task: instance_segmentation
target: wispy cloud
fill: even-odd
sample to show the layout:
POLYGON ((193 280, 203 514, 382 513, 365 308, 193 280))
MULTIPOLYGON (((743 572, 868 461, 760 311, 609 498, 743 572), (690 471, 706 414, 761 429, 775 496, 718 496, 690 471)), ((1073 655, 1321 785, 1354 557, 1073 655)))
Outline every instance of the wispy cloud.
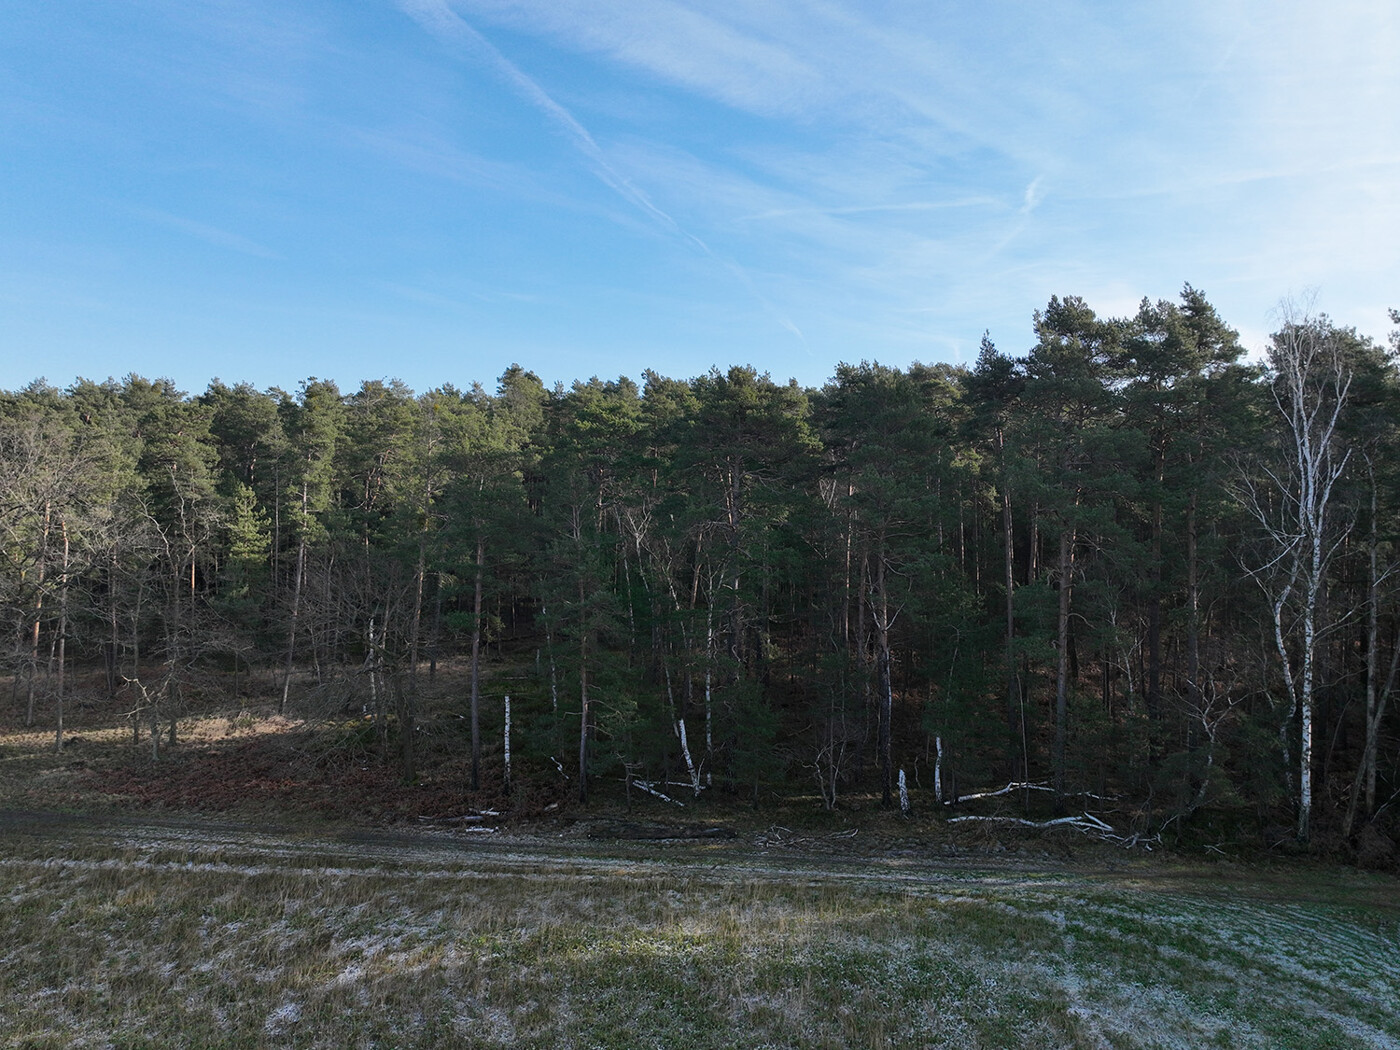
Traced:
POLYGON ((464 48, 487 61, 497 74, 517 93, 549 119, 587 160, 595 175, 618 194, 666 230, 686 237, 704 249, 699 240, 684 233, 672 218, 653 204, 647 195, 611 166, 589 131, 570 113, 475 29, 449 8, 444 0, 403 0, 401 6, 407 13, 440 39, 464 48))
MULTIPOLYGON (((744 30, 742 7, 728 7, 728 21, 713 11, 701 12, 675 0, 552 0, 544 4, 523 0, 454 0, 454 6, 494 23, 549 36, 564 47, 606 57, 723 104, 750 112, 790 115, 808 110, 813 97, 826 93, 822 73, 796 55, 791 48, 771 35, 744 30)), ((760 23, 786 17, 785 4, 753 5, 763 10, 760 23)), ((803 19, 792 27, 800 31, 789 36, 802 37, 801 22, 812 23, 811 12, 801 12, 803 19)))
POLYGON ((462 297, 450 295, 396 282, 378 281, 373 285, 406 300, 425 305, 455 310, 468 311, 473 309, 475 303, 537 303, 541 300, 538 295, 493 289, 464 288, 461 293, 473 302, 464 301, 462 297))
POLYGON ((1021 210, 1022 215, 1030 215, 1044 198, 1044 191, 1042 187, 1042 177, 1038 176, 1027 185, 1024 192, 1021 210))
POLYGON ((147 221, 218 247, 250 256, 267 259, 282 258, 279 253, 245 236, 217 227, 155 209, 136 207, 131 211, 147 221))
POLYGON ((444 0, 400 0, 404 11, 440 39, 460 47, 486 60, 499 77, 530 104, 547 117, 585 159, 596 177, 665 232, 681 239, 728 270, 780 325, 799 339, 804 339, 801 330, 761 292, 742 266, 716 254, 705 241, 684 229, 674 218, 655 204, 649 196, 610 162, 590 132, 532 78, 508 59, 480 33, 452 10, 444 0))
POLYGON ((858 216, 862 215, 937 212, 953 209, 997 207, 1001 202, 991 196, 976 196, 943 201, 918 201, 899 203, 877 204, 792 207, 776 209, 741 217, 739 221, 759 221, 806 216, 858 216))
POLYGON ((469 184, 508 187, 518 193, 533 186, 536 181, 529 170, 520 165, 496 161, 470 153, 454 145, 443 136, 419 129, 350 127, 343 129, 344 137, 350 142, 405 168, 438 178, 469 184))
MULTIPOLYGON (((36 205, 17 218, 32 242, 101 244, 108 258, 47 266, 55 288, 100 287, 103 303, 138 302, 107 275, 137 273, 145 252, 152 302, 161 302, 170 237, 213 246, 199 261, 212 303, 256 260, 291 251, 252 216, 278 214, 305 232, 293 259, 262 275, 290 318, 321 298, 317 323, 359 306, 338 300, 327 272, 354 272, 355 296, 380 295, 384 338, 400 339, 419 321, 486 343, 596 353, 755 355, 767 365, 804 346, 809 357, 972 354, 985 327, 1013 353, 1025 349, 1031 312, 1053 294, 1082 294, 1103 311, 1127 310, 1139 296, 1173 296, 1186 279, 1207 291, 1228 321, 1245 332, 1286 289, 1315 285, 1338 320, 1383 335, 1400 265, 1400 21, 1382 0, 1338 0, 1325 9, 1299 0, 1185 0, 1173 5, 985 0, 978 5, 811 0, 397 0, 330 15, 268 0, 202 0, 192 5, 141 4, 118 19, 14 21, 17 90, 0 102, 3 189, 36 205), (108 248, 103 236, 131 236, 131 207, 110 205, 101 175, 145 186, 129 199, 160 204, 138 214, 162 235, 108 248), (497 285, 538 296, 529 308, 497 285), (81 147, 90 171, 66 163, 81 147)), ((16 272, 37 268, 28 246, 0 261, 16 272)), ((82 312, 51 308, 36 332, 82 312)))

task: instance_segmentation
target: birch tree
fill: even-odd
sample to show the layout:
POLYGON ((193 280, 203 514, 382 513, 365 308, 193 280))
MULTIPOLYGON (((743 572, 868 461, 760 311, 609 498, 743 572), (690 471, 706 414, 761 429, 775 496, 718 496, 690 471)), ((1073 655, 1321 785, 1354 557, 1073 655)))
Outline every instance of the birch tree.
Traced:
POLYGON ((1321 615, 1326 577, 1331 563, 1351 527, 1334 497, 1352 454, 1341 439, 1339 424, 1348 401, 1353 374, 1344 352, 1344 336, 1325 315, 1310 316, 1285 305, 1283 327, 1273 336, 1269 354, 1273 403, 1282 424, 1279 449, 1242 482, 1242 498, 1267 539, 1263 559, 1246 569, 1267 595, 1274 644, 1290 717, 1282 728, 1286 741, 1290 726, 1297 725, 1297 753, 1289 759, 1296 772, 1297 838, 1308 841, 1313 807, 1314 726, 1319 640, 1326 626, 1321 615))

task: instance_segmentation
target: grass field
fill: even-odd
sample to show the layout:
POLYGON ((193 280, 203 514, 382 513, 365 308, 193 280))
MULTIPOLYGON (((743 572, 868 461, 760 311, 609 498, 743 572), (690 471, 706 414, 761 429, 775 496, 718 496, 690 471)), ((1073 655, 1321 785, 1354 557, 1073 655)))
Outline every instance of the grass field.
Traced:
POLYGON ((742 836, 730 842, 602 843, 579 836, 277 832, 173 818, 162 822, 8 814, 0 857, 0 1002, 5 1003, 4 1046, 47 1046, 1036 1047, 1383 1047, 1400 1045, 1400 917, 1391 877, 1135 863, 1110 872, 1024 861, 994 869, 915 856, 846 858, 742 836))
POLYGON ((1259 1047, 1400 1047, 1400 880, 1300 858, 1187 859, 1093 843, 1069 830, 1042 834, 987 824, 952 825, 931 811, 908 820, 855 799, 836 815, 799 800, 761 813, 709 803, 681 810, 646 798, 629 814, 617 790, 587 809, 538 795, 497 830, 424 830, 465 806, 461 749, 446 741, 417 784, 401 785, 390 770, 324 745, 344 731, 242 710, 182 719, 178 744, 155 763, 99 705, 75 713, 70 746, 55 752, 51 734, 0 725, 0 1047, 1259 1047), (641 841, 624 837, 629 821, 675 821, 678 828, 721 819, 736 832, 727 840, 641 841))

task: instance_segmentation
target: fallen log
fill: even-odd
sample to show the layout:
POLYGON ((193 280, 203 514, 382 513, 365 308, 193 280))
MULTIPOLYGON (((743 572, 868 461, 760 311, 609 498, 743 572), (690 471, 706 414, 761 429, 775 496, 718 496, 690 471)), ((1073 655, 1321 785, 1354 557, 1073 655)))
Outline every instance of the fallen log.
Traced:
POLYGON ((1129 835, 1120 835, 1113 826, 1088 812, 1079 815, 1054 818, 1043 821, 1035 821, 1019 817, 966 815, 950 818, 948 823, 958 823, 971 821, 997 823, 1039 829, 1058 827, 1068 827, 1104 841, 1108 841, 1128 849, 1140 847, 1146 851, 1152 851, 1152 842, 1160 842, 1160 836, 1146 838, 1137 833, 1129 835))

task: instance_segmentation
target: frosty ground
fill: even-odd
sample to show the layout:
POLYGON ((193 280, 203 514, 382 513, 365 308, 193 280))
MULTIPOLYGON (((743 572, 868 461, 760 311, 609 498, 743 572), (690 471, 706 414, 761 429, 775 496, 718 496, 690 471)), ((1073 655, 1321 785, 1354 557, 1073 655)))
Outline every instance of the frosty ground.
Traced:
POLYGON ((401 831, 307 825, 257 826, 190 815, 60 814, 9 810, 0 815, 0 1002, 5 1003, 4 1046, 340 1046, 789 1047, 1400 1047, 1400 906, 1395 878, 1318 866, 1188 862, 1127 854, 1105 862, 1032 849, 1015 855, 958 852, 915 841, 862 844, 853 829, 803 834, 776 827, 742 829, 733 839, 634 840, 609 821, 558 822, 528 829, 401 831))

